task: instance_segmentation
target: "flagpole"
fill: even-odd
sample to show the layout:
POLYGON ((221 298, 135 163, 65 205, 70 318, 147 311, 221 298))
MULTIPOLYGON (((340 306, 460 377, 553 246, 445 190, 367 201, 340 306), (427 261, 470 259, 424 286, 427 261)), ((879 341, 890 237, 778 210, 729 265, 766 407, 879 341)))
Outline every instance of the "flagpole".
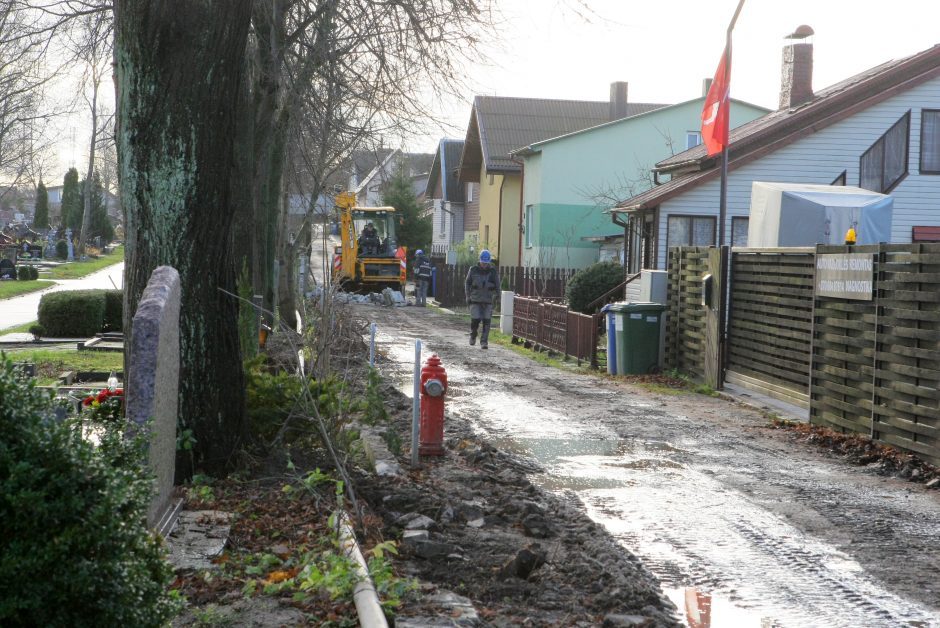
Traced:
MULTIPOLYGON (((720 189, 719 224, 718 235, 718 246, 724 246, 726 241, 725 238, 726 227, 725 227, 727 212, 727 184, 728 162, 728 146, 727 142, 722 148, 720 189)), ((730 78, 732 67, 732 32, 739 15, 743 7, 745 0, 739 0, 738 4, 727 30, 726 41, 726 59, 728 79, 730 85, 730 78)), ((729 104, 729 118, 730 116, 730 102, 729 104)))

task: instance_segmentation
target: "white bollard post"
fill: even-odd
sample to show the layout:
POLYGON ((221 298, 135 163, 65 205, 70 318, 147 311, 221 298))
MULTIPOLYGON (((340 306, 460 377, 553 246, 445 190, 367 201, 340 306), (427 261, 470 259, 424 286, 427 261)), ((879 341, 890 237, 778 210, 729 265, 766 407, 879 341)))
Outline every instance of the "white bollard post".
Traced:
POLYGON ((415 357, 413 385, 413 415, 412 428, 411 451, 411 465, 414 469, 418 466, 419 458, 419 422, 420 400, 421 347, 421 342, 419 338, 415 342, 415 357))
POLYGON ((375 341, 376 331, 377 327, 375 322, 370 324, 370 354, 369 361, 370 367, 374 367, 375 357, 375 341))
POLYGON ((500 332, 507 335, 512 335, 513 319, 514 291, 502 291, 500 303, 500 332))

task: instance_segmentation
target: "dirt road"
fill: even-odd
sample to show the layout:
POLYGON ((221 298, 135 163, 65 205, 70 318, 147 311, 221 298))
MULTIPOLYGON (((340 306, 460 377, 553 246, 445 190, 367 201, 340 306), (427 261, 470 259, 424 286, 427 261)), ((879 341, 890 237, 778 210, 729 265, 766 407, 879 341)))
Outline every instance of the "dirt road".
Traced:
POLYGON ((742 406, 702 395, 657 393, 602 377, 569 372, 540 364, 494 343, 487 352, 467 345, 466 321, 428 309, 360 306, 356 313, 378 324, 378 349, 387 359, 381 367, 410 396, 415 337, 423 341, 426 354, 439 353, 451 379, 447 411, 469 422, 493 444, 533 459, 543 471, 529 476, 534 483, 553 492, 576 495, 591 518, 609 531, 656 575, 690 626, 940 626, 940 492, 848 465, 806 445, 797 444, 784 432, 768 429, 766 418, 742 406))

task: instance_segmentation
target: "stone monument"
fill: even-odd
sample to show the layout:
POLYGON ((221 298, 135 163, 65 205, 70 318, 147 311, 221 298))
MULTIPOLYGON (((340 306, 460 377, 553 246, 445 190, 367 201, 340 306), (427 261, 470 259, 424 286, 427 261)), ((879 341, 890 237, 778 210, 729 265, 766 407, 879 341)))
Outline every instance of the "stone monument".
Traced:
POLYGON ((179 324, 181 291, 179 274, 173 267, 161 266, 153 271, 133 317, 131 341, 128 353, 128 376, 125 383, 126 415, 131 430, 148 435, 147 462, 156 479, 156 494, 148 514, 148 524, 165 536, 170 532, 178 514, 181 502, 172 498, 175 474, 178 408, 178 384, 180 365, 179 338, 179 324))

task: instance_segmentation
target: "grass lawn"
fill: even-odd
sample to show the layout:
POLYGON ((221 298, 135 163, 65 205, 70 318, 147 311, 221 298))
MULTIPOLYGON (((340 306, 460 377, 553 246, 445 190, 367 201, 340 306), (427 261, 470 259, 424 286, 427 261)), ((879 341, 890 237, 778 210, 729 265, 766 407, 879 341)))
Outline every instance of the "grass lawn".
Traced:
POLYGON ((4 299, 22 295, 44 289, 53 285, 53 281, 41 280, 22 281, 14 280, 0 282, 0 299, 4 299))
POLYGON ((0 328, 0 334, 17 333, 26 333, 29 331, 29 327, 38 323, 38 320, 33 320, 33 321, 20 325, 7 328, 0 328))
POLYGON ((123 354, 119 352, 60 350, 27 349, 7 352, 6 355, 16 362, 30 362, 36 364, 38 383, 45 385, 56 378, 63 371, 71 370, 78 371, 99 371, 106 372, 123 370, 123 354))
POLYGON ((74 279, 83 277, 89 274, 107 267, 124 261, 124 249, 123 245, 116 248, 111 254, 88 260, 68 263, 57 266, 51 269, 49 273, 45 276, 51 279, 74 279))

